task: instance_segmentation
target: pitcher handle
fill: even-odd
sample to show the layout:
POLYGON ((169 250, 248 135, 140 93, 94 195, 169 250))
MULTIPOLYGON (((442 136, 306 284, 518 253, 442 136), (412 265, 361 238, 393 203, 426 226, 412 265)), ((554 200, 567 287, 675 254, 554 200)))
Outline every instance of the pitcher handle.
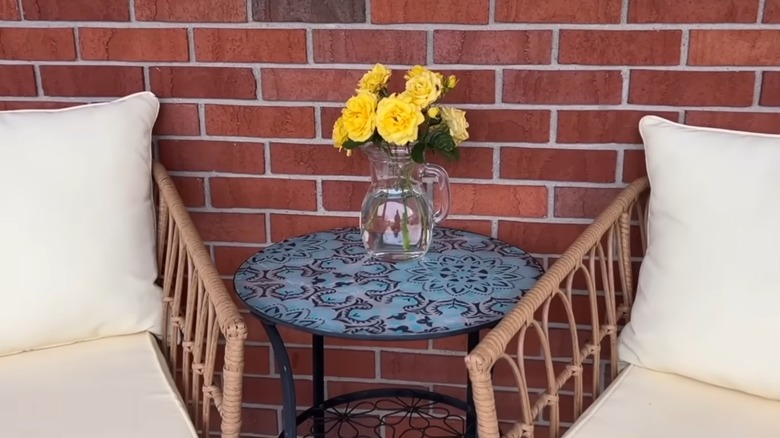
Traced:
MULTIPOLYGON (((426 164, 424 170, 424 175, 432 177, 436 179, 436 183, 439 187, 439 191, 441 196, 441 206, 433 215, 434 224, 437 224, 444 220, 448 215, 450 210, 451 200, 449 178, 445 169, 438 165, 432 164, 426 164)), ((430 199, 432 207, 433 205, 433 199, 430 199)))

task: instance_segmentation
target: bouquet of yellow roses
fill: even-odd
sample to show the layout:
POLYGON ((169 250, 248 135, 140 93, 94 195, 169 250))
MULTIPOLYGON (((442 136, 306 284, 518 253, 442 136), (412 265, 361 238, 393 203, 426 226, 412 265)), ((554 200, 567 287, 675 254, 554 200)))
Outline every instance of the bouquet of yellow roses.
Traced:
POLYGON ((426 163, 425 151, 439 152, 449 159, 459 159, 459 144, 468 139, 468 123, 462 110, 437 105, 438 101, 458 84, 455 76, 446 77, 421 66, 415 66, 406 72, 404 92, 390 93, 387 88, 392 71, 378 63, 361 78, 355 95, 348 100, 333 128, 334 146, 350 155, 354 149, 360 148, 368 155, 372 168, 372 182, 363 202, 360 219, 362 237, 367 252, 376 258, 393 261, 407 260, 424 255, 430 247, 434 225, 447 217, 450 202, 449 181, 446 171, 438 165, 426 163), (433 178, 439 188, 439 209, 434 212, 432 195, 422 188, 423 178, 433 178))
POLYGON ((415 162, 424 163, 426 148, 440 153, 451 159, 459 158, 458 145, 468 139, 468 124, 464 111, 454 108, 436 106, 439 100, 457 85, 457 78, 453 75, 446 78, 441 74, 418 65, 410 69, 404 77, 406 83, 404 92, 390 94, 386 86, 393 72, 382 64, 377 64, 360 79, 355 95, 348 100, 333 128, 333 145, 340 150, 345 149, 349 156, 354 148, 373 143, 392 155, 394 148, 406 148, 415 162))

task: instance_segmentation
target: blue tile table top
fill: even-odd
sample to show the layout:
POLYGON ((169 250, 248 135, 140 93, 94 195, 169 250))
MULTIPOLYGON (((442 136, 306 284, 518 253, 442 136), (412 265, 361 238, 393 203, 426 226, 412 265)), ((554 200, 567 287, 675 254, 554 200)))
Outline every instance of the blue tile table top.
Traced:
POLYGON ((296 237, 271 245, 245 261, 235 274, 235 285, 238 295, 255 313, 267 322, 276 323, 327 336, 396 340, 442 337, 478 329, 498 321, 544 273, 538 261, 521 249, 496 239, 457 229, 436 227, 431 248, 425 256, 416 260, 392 263, 375 260, 366 255, 358 228, 340 228, 296 237))

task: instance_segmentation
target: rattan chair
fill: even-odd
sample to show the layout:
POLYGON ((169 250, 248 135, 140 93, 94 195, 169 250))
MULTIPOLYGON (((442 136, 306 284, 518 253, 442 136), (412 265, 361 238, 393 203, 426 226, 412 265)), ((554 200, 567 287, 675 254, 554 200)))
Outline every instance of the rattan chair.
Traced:
POLYGON ((518 304, 465 358, 471 380, 478 420, 478 434, 480 438, 549 436, 558 437, 562 434, 560 393, 563 387, 573 392, 573 411, 565 416, 575 420, 583 413, 587 403, 593 400, 618 373, 617 340, 620 325, 630 313, 633 296, 635 273, 631 257, 633 251, 639 250, 643 253, 645 245, 646 196, 649 191, 648 179, 642 178, 626 188, 571 245, 518 304), (516 379, 520 410, 511 418, 502 418, 506 423, 499 424, 493 378, 494 372, 508 372, 516 379), (553 362, 549 332, 556 323, 564 323, 570 333, 571 360, 564 364, 553 362), (526 360, 543 361, 545 388, 531 388, 528 370, 538 369, 527 366, 526 360), (589 320, 575 320, 573 297, 579 293, 585 294, 590 305, 589 320), (563 305, 567 321, 551 321, 551 308, 563 305), (528 352, 525 347, 532 336, 541 343, 541 352, 528 352), (594 359, 599 363, 603 358, 608 365, 604 376, 601 366, 592 366, 594 359), (592 373, 589 387, 585 385, 585 372, 592 373), (585 339, 578 327, 589 326, 585 339), (576 291, 576 284, 585 284, 585 290, 576 291), (641 248, 631 248, 635 242, 641 242, 641 248), (609 353, 607 358, 601 357, 604 351, 609 353), (601 301, 604 311, 599 311, 601 301))
POLYGON ((220 431, 223 438, 237 438, 241 430, 241 413, 244 358, 244 344, 247 333, 244 321, 218 273, 169 175, 160 163, 155 162, 153 172, 157 190, 158 220, 158 265, 161 271, 161 285, 164 291, 165 319, 162 348, 194 423, 204 438, 213 430, 220 431), (221 423, 213 429, 210 423, 212 407, 217 409, 221 423), (219 355, 223 355, 222 370, 216 368, 219 355), (224 354, 221 350, 219 344, 224 342, 224 354))

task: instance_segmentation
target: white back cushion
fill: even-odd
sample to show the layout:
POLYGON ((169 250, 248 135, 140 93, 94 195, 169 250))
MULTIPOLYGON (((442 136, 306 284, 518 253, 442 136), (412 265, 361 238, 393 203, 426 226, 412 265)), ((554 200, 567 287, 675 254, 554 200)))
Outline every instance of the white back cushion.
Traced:
POLYGON ((149 330, 159 334, 161 321, 161 291, 154 283, 157 271, 155 255, 155 225, 151 173, 151 132, 160 105, 154 94, 143 92, 112 102, 82 106, 61 110, 36 110, 0 112, 0 355, 109 336, 149 330))
POLYGON ((640 131, 644 141, 651 192, 649 208, 648 249, 639 274, 639 286, 630 321, 620 337, 619 352, 621 360, 655 370, 675 373, 709 383, 769 398, 780 399, 780 345, 780 161, 780 136, 685 126, 650 115, 640 121, 640 131))

